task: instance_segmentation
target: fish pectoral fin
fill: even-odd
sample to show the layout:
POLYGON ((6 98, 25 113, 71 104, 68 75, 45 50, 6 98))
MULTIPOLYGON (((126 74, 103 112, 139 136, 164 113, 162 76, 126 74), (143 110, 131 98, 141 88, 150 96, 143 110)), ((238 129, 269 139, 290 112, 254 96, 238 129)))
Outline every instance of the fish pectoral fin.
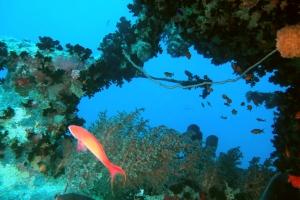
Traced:
POLYGON ((78 140, 77 145, 77 150, 80 151, 87 151, 87 148, 82 141, 78 140))

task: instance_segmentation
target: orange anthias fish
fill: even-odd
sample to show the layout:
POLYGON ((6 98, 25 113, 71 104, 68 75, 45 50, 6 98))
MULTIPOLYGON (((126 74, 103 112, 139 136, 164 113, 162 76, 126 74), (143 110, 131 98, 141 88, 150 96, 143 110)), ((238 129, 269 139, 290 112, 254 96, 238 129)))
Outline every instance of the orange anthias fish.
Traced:
POLYGON ((237 114, 237 110, 233 109, 232 112, 232 114, 235 114, 233 115, 237 114))
POLYGON ((114 178, 117 173, 120 173, 124 175, 124 184, 126 181, 126 174, 124 170, 119 167, 112 164, 107 157, 105 152, 101 144, 97 139, 95 136, 85 129, 79 126, 73 125, 71 125, 68 127, 71 133, 78 141, 78 149, 88 149, 103 163, 105 167, 107 167, 110 173, 111 179, 111 183, 112 195, 113 193, 113 184, 114 178))
POLYGON ((230 98, 227 98, 227 103, 230 103, 228 104, 232 103, 232 100, 230 98))
POLYGON ((300 111, 298 111, 295 116, 295 119, 299 119, 300 117, 300 111))
POLYGON ((286 146, 286 151, 285 152, 287 157, 290 157, 290 153, 287 147, 286 146))
POLYGON ((296 188, 300 189, 300 176, 289 175, 288 182, 290 182, 294 188, 296 188))
POLYGON ((164 72, 165 76, 168 77, 173 77, 174 75, 174 73, 166 72, 164 72))
POLYGON ((238 66, 234 69, 240 74, 242 73, 242 68, 241 70, 240 66, 238 66))
POLYGON ((223 94, 222 95, 223 100, 224 99, 228 99, 227 95, 223 94))
POLYGON ((236 66, 234 63, 231 63, 231 67, 235 70, 236 66))
POLYGON ((191 55, 189 51, 187 51, 186 54, 185 54, 188 59, 192 58, 191 57, 191 55))
POLYGON ((264 133, 264 129, 254 129, 250 132, 256 134, 264 133))
POLYGON ((247 105, 247 111, 248 109, 251 113, 252 107, 251 105, 247 105))
POLYGON ((206 86, 206 89, 210 92, 214 91, 213 90, 210 86, 206 86))
POLYGON ((235 71, 240 74, 242 73, 242 69, 238 66, 237 66, 233 63, 231 63, 231 65, 234 70, 235 71))
POLYGON ((247 81, 251 79, 252 77, 253 79, 253 74, 249 73, 251 74, 247 74, 245 77, 245 81, 246 79, 247 81))

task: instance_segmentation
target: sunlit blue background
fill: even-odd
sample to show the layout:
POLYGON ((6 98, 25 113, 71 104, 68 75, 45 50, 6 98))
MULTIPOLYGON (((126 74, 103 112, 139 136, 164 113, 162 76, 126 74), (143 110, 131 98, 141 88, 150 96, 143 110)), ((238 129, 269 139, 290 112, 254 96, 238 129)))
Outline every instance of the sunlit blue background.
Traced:
MULTIPOLYGON (((211 134, 218 136, 219 140, 218 152, 225 152, 234 147, 240 146, 244 156, 241 167, 246 168, 253 156, 261 157, 263 162, 270 154, 274 150, 270 141, 273 137, 271 125, 273 121, 273 110, 266 110, 264 106, 257 107, 251 102, 253 108, 252 113, 239 105, 242 101, 246 102, 245 95, 247 91, 273 92, 280 89, 267 81, 270 75, 266 75, 253 89, 242 79, 237 82, 211 86, 214 91, 204 100, 198 96, 202 93, 202 89, 185 90, 181 89, 166 89, 154 83, 147 79, 139 78, 124 84, 121 88, 113 86, 97 94, 91 99, 83 98, 79 106, 79 116, 84 118, 87 122, 86 126, 98 118, 98 112, 106 110, 109 116, 117 115, 117 111, 133 111, 137 108, 143 108, 147 109, 141 116, 145 119, 150 119, 149 126, 158 126, 163 124, 182 133, 186 131, 187 127, 191 124, 197 124, 202 132, 204 139, 211 134), (232 107, 225 107, 221 94, 225 94, 233 100, 232 107), (250 133, 253 128, 265 129, 265 133, 257 135, 250 133), (238 115, 232 115, 231 111, 234 107, 238 111, 238 115), (258 122, 256 118, 266 119, 267 122, 258 122), (220 115, 227 116, 227 120, 220 119, 220 115), (207 106, 207 100, 211 103, 212 107, 207 106), (203 101, 205 108, 200 105, 203 101)), ((42 0, 29 0, 25 1, 17 0, 0 0, 0 11, 0 36, 11 36, 19 40, 26 38, 34 42, 38 42, 38 36, 47 36, 60 41, 63 46, 68 43, 81 45, 93 50, 93 56, 98 56, 97 48, 102 39, 106 34, 114 32, 118 21, 123 15, 134 23, 135 20, 129 12, 126 5, 132 1, 120 0, 116 1, 82 0, 73 1, 69 0, 42 0)), ((164 71, 174 72, 174 78, 178 80, 187 80, 184 69, 202 77, 207 74, 213 81, 221 81, 227 79, 236 78, 229 63, 221 66, 215 66, 194 51, 191 46, 190 51, 192 55, 190 61, 186 57, 174 58, 166 54, 165 46, 162 42, 164 53, 145 63, 144 69, 151 75, 155 77, 164 77, 164 71)), ((1 75, 5 75, 2 70, 1 75)))

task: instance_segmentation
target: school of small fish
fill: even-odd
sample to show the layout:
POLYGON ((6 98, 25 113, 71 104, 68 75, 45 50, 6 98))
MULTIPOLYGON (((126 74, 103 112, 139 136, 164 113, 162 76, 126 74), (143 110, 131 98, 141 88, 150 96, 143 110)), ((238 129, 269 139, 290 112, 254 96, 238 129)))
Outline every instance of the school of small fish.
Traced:
MULTIPOLYGON (((224 106, 231 107, 232 99, 227 96, 226 94, 222 94, 222 98, 226 100, 227 101, 223 104, 226 105, 224 106)), ((242 72, 242 69, 238 66, 236 66, 233 62, 231 65, 235 72, 239 74, 243 73, 242 72)), ((252 73, 249 73, 244 76, 244 79, 247 81, 251 80, 254 76, 252 73)), ((253 129, 251 132, 251 133, 256 134, 264 133, 264 129, 253 129)), ((192 80, 194 77, 194 75, 190 72, 186 70, 184 72, 188 77, 189 80, 192 80)), ((164 76, 172 78, 174 75, 174 73, 166 72, 164 72, 164 76)), ((211 85, 207 85, 206 87, 206 91, 210 92, 209 93, 213 92, 213 89, 211 87, 211 85)), ((191 53, 188 51, 187 50, 185 56, 189 59, 191 59, 191 53)), ((253 102, 256 107, 260 106, 259 105, 256 99, 252 99, 253 102)), ((232 111, 231 111, 233 115, 237 115, 238 111, 236 109, 232 109, 232 111)), ((178 14, 183 15, 183 11, 177 8, 176 11, 178 14)), ((253 108, 252 105, 247 105, 247 110, 249 110, 251 112, 253 108)), ((299 119, 300 117, 300 111, 296 113, 295 118, 295 119, 299 119)), ((258 118, 256 120, 259 122, 266 122, 266 120, 258 118)), ((227 119, 227 117, 222 115, 222 116, 219 117, 225 120, 227 119)), ((241 102, 240 106, 244 106, 246 105, 245 102, 241 102)), ((204 79, 207 80, 209 79, 207 75, 204 75, 204 79)), ((207 101, 207 105, 211 107, 212 107, 211 103, 207 101)), ((205 106, 203 102, 201 104, 204 109, 205 109, 205 106)))
MULTIPOLYGON (((224 106, 231 107, 231 103, 233 102, 226 94, 222 94, 222 98, 226 100, 227 101, 223 104, 226 105, 224 106)), ((260 129, 254 128, 256 129, 251 130, 251 133, 256 134, 264 133, 264 129, 260 129)), ((233 108, 231 112, 233 115, 237 115, 238 114, 238 110, 234 109, 233 108)), ((266 120, 265 119, 257 118, 255 119, 259 122, 266 122, 266 120)), ((295 118, 296 119, 300 119, 300 111, 296 113, 295 118)), ((253 108, 252 105, 247 105, 247 110, 249 110, 251 112, 253 108)), ((253 103, 258 107, 259 105, 256 99, 252 99, 253 103)), ((223 115, 219 118, 226 120, 227 118, 227 116, 223 116, 223 115)), ((246 105, 245 102, 241 102, 240 106, 244 106, 246 105)), ((212 107, 210 102, 207 101, 208 106, 210 106, 212 107)), ((202 107, 205 108, 204 103, 201 103, 202 107)), ((209 90, 210 86, 207 86, 206 89, 209 90)))

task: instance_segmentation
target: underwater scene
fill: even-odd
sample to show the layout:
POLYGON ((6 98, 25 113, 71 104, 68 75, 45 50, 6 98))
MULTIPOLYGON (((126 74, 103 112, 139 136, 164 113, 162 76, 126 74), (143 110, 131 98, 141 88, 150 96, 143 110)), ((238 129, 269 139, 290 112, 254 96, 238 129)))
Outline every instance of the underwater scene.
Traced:
POLYGON ((113 1, 53 0, 36 1, 2 0, 0 4, 0 171, 0 200, 220 200, 300 200, 300 0, 117 0, 113 1))

